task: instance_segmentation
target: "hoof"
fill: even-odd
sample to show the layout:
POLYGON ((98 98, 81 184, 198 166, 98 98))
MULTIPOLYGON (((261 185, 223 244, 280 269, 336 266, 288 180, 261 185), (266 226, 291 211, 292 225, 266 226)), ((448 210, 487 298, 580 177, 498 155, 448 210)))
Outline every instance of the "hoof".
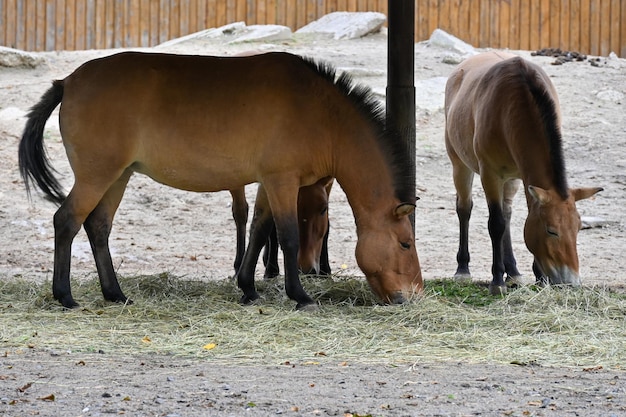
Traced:
POLYGON ((127 305, 133 304, 133 301, 129 299, 121 293, 120 294, 104 295, 104 299, 111 302, 125 304, 129 304, 127 305))
POLYGON ((506 281, 506 286, 509 288, 518 288, 522 286, 523 284, 523 277, 520 275, 517 275, 513 276, 507 276, 506 281))
POLYGON ((489 287, 489 291, 490 295, 497 296, 502 296, 506 295, 507 291, 507 286, 505 285, 498 285, 490 284, 489 287))
POLYGON ((71 295, 68 295, 68 296, 57 298, 64 308, 69 309, 73 309, 79 307, 79 304, 75 301, 71 295))
POLYGON ((461 273, 457 272, 454 276, 454 280, 460 282, 470 282, 472 281, 472 277, 470 273, 461 273))
POLYGON ((253 303, 255 301, 259 299, 259 297, 258 293, 255 292, 255 293, 251 295, 247 295, 245 294, 241 297, 240 302, 240 304, 245 305, 249 305, 253 303))
POLYGON ((296 306, 296 310, 300 311, 309 312, 315 312, 319 311, 319 306, 317 303, 313 302, 314 303, 308 303, 304 304, 299 302, 296 306))

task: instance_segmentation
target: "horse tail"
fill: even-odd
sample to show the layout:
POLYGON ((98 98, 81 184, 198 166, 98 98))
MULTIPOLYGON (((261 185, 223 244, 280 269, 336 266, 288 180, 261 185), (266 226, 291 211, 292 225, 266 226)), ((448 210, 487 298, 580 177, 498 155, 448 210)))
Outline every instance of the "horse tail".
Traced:
POLYGON ((19 146, 18 155, 20 173, 24 182, 27 193, 30 199, 31 182, 36 184, 49 199, 60 205, 66 198, 61 185, 54 175, 54 169, 49 161, 43 142, 44 129, 46 122, 56 107, 62 101, 64 90, 64 84, 62 80, 53 81, 52 87, 44 94, 39 102, 31 108, 27 116, 28 117, 19 146))
POLYGON ((543 77, 538 70, 522 59, 520 57, 520 69, 526 85, 541 117, 542 123, 549 141, 550 152, 556 188, 563 198, 567 197, 569 191, 565 173, 565 165, 562 147, 562 138, 558 110, 558 105, 543 77))

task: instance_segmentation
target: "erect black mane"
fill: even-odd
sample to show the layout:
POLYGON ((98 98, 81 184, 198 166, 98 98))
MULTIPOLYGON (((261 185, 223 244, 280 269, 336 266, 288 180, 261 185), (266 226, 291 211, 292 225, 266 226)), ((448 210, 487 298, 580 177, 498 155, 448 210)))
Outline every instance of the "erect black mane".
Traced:
POLYGON ((558 116, 556 104, 545 85, 540 79, 540 75, 525 62, 524 65, 520 66, 520 72, 527 85, 540 114, 549 144, 551 163, 556 190, 563 199, 567 198, 569 191, 567 182, 564 156, 562 146, 562 137, 560 127, 558 123, 558 116))
POLYGON ((414 203, 415 199, 415 190, 411 174, 412 166, 408 148, 400 133, 386 125, 385 109, 382 103, 377 99, 368 86, 355 83, 350 75, 344 72, 337 77, 335 68, 331 64, 304 57, 303 61, 307 64, 318 74, 330 82, 352 101, 361 114, 371 121, 377 131, 376 137, 379 145, 391 169, 396 197, 402 202, 414 203))

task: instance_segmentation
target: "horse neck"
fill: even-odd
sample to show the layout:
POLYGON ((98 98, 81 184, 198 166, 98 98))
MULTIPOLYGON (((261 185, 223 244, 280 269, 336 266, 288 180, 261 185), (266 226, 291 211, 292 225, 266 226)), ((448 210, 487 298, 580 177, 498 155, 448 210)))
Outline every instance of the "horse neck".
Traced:
POLYGON ((335 177, 344 191, 355 216, 357 226, 372 219, 375 214, 386 207, 396 199, 391 169, 388 164, 386 158, 376 140, 370 132, 361 132, 361 136, 353 134, 345 135, 336 148, 336 152, 334 156, 334 166, 335 177))

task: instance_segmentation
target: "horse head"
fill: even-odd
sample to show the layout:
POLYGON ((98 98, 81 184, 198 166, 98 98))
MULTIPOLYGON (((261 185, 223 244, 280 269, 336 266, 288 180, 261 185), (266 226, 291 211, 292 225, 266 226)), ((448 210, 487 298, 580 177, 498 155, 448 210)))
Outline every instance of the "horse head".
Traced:
POLYGON ((302 187, 298 195, 299 248, 298 257, 298 264, 302 272, 306 274, 320 273, 320 259, 322 251, 324 238, 328 230, 328 201, 330 189, 334 179, 330 177, 324 177, 313 184, 309 186, 302 187))
POLYGON ((579 265, 577 250, 577 234, 581 227, 581 221, 575 202, 593 196, 603 188, 582 188, 570 189, 568 195, 565 199, 555 191, 543 189, 535 186, 528 186, 527 191, 529 198, 529 212, 524 229, 525 245, 534 256, 535 264, 543 275, 550 284, 566 284, 580 286, 579 265))
POLYGON ((423 286, 421 271, 415 244, 415 240, 409 217, 415 208, 415 204, 403 203, 388 211, 388 215, 384 216, 384 221, 367 222, 367 226, 357 227, 358 239, 356 250, 356 259, 359 266, 364 273, 372 290, 383 302, 391 304, 400 304, 407 300, 414 294, 422 290, 423 286))

